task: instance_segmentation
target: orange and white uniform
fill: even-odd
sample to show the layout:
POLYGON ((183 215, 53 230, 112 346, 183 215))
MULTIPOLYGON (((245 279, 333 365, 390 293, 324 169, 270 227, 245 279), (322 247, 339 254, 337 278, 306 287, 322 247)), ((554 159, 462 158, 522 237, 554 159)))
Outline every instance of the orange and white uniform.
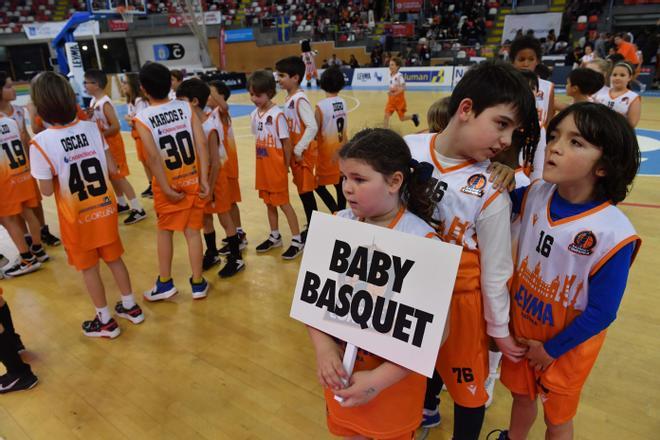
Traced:
MULTIPOLYGON (((407 105, 405 97, 405 92, 395 95, 388 95, 388 99, 385 110, 387 114, 397 113, 399 117, 403 117, 407 110, 407 105)), ((399 71, 389 78, 389 91, 391 92, 405 88, 405 80, 402 73, 399 71)))
POLYGON ((318 129, 314 115, 314 111, 304 92, 300 89, 292 95, 288 97, 284 105, 284 113, 288 125, 290 138, 293 149, 293 152, 290 164, 293 176, 293 181, 297 188, 299 194, 303 194, 312 191, 316 188, 316 179, 314 175, 314 169, 317 161, 318 151, 315 139, 318 129), (297 160, 296 157, 301 157, 301 160, 297 160))
POLYGON ((218 113, 218 109, 214 109, 208 116, 203 125, 203 129, 209 145, 211 136, 215 133, 218 137, 218 153, 221 163, 212 193, 212 197, 208 201, 205 207, 205 214, 229 212, 231 205, 226 166, 226 158, 227 156, 224 145, 224 131, 218 113))
MULTIPOLYGON (((117 166, 118 171, 116 176, 111 176, 118 178, 125 177, 130 174, 127 162, 123 140, 120 132, 115 133, 117 134, 105 137, 111 155, 117 166)), ((92 121, 97 123, 102 131, 106 130, 110 125, 110 124, 104 113, 104 107, 108 104, 117 112, 109 96, 105 95, 101 99, 91 98, 90 107, 94 109, 92 119, 92 121)))
POLYGON ((108 147, 97 125, 93 122, 76 120, 70 124, 62 126, 53 126, 35 135, 31 142, 32 175, 39 180, 53 180, 62 240, 70 264, 82 271, 96 265, 100 257, 107 262, 115 261, 122 255, 123 251, 118 231, 118 220, 116 199, 109 178, 106 159, 106 151, 108 147))
POLYGON ((239 169, 237 151, 231 118, 227 115, 225 119, 220 118, 223 130, 223 142, 227 156, 227 161, 225 164, 229 187, 230 203, 237 203, 241 201, 241 194, 239 180, 239 169))
POLYGON ((21 140, 21 132, 19 126, 13 118, 0 113, 0 186, 1 190, 0 201, 0 217, 13 216, 21 213, 24 207, 36 208, 40 199, 35 182, 30 173, 30 162, 28 154, 21 140))
MULTIPOLYGON (((376 439, 413 439, 412 433, 420 426, 426 386, 426 377, 412 371, 407 377, 383 390, 367 404, 352 408, 342 407, 335 399, 331 389, 324 389, 327 411, 327 421, 330 433, 340 436, 354 436, 358 434, 376 439)), ((398 231, 424 237, 435 238, 435 232, 426 222, 410 212, 402 209, 388 227, 398 231)), ((359 349, 353 372, 375 369, 387 360, 363 350, 359 349)), ((349 209, 337 212, 337 216, 353 220, 361 220, 349 209)))
POLYGON ((436 367, 454 401, 462 406, 474 408, 484 405, 488 397, 484 387, 485 380, 488 375, 488 336, 500 338, 509 336, 509 296, 507 284, 512 272, 511 238, 510 231, 511 202, 509 198, 500 194, 488 180, 487 168, 490 162, 461 161, 440 156, 434 149, 437 134, 417 134, 404 137, 414 159, 433 164, 435 169, 428 189, 437 205, 434 216, 440 223, 438 232, 444 241, 461 245, 463 249, 450 309, 450 329, 448 338, 440 351, 436 367))
POLYGON ((302 59, 305 64, 305 77, 308 82, 313 78, 318 78, 318 75, 315 63, 315 52, 314 51, 310 52, 302 52, 302 59))
MULTIPOLYGON (((135 116, 135 115, 149 106, 148 101, 140 97, 137 97, 134 104, 129 102, 127 105, 127 114, 132 120, 135 116)), ((131 127, 131 135, 135 142, 135 146, 138 160, 143 163, 147 162, 144 150, 143 144, 135 126, 131 127)))
MULTIPOLYGON (((540 135, 539 140, 532 163, 533 167, 529 178, 533 180, 542 178, 542 174, 545 157, 546 141, 546 126, 549 120, 554 115, 549 115, 550 101, 554 91, 554 85, 552 82, 538 78, 539 86, 536 96, 536 106, 539 119, 540 131, 540 135)), ((522 157, 520 157, 520 163, 522 163, 522 157)))
POLYGON ((177 100, 173 100, 163 104, 150 106, 140 112, 135 116, 134 121, 149 130, 160 154, 160 160, 169 186, 175 190, 185 194, 184 198, 174 203, 167 198, 155 177, 151 180, 154 196, 154 205, 158 218, 158 227, 165 230, 182 231, 186 228, 201 229, 202 225, 203 209, 206 202, 199 198, 199 168, 192 130, 192 110, 189 103, 177 100))
POLYGON ((638 94, 630 90, 615 98, 612 98, 610 87, 602 87, 596 94, 592 95, 592 101, 605 105, 609 108, 625 116, 627 116, 631 104, 636 100, 641 98, 638 94))
POLYGON ((334 97, 329 97, 319 101, 316 107, 321 115, 321 126, 317 135, 318 147, 318 157, 316 167, 316 172, 317 184, 321 186, 338 184, 340 181, 340 174, 337 153, 342 146, 347 142, 347 108, 346 103, 343 98, 338 96, 334 97))
POLYGON ((12 109, 12 113, 6 115, 13 119, 17 124, 20 131, 26 130, 26 120, 27 112, 23 107, 19 106, 11 105, 12 109))
MULTIPOLYGON (((641 242, 630 222, 618 208, 606 202, 580 214, 554 221, 550 218, 550 203, 557 186, 536 180, 528 189, 523 199, 521 214, 522 219, 516 266, 511 287, 511 317, 512 331, 515 336, 546 342, 560 333, 587 308, 589 300, 589 279, 619 250, 631 243, 635 243, 635 254, 641 242)), ((581 390, 594 364, 606 335, 605 329, 555 359, 545 371, 537 371, 529 365, 526 358, 516 364, 503 357, 501 381, 512 392, 536 398, 540 394, 546 417, 552 424, 562 424, 572 419, 576 413, 581 390)))
POLYGON ((262 113, 256 108, 251 115, 251 128, 256 140, 256 160, 255 187, 259 192, 259 197, 263 199, 265 203, 277 206, 289 204, 288 187, 288 172, 283 148, 282 139, 290 138, 286 119, 281 109, 274 105, 268 110, 262 113))

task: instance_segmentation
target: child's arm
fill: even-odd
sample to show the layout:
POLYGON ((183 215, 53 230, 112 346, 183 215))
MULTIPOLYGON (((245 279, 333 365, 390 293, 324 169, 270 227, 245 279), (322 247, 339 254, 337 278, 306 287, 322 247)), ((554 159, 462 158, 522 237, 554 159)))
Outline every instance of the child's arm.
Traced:
POLYGON ((544 370, 556 359, 585 341, 606 329, 615 319, 624 293, 636 243, 629 243, 613 255, 590 279, 588 283, 588 289, 589 295, 586 309, 560 333, 544 343, 532 340, 521 341, 529 346, 529 350, 526 356, 529 360, 531 366, 539 370, 544 370))
POLYGON ((103 107, 103 112, 105 117, 109 124, 110 125, 103 130, 103 136, 106 137, 114 135, 120 132, 120 124, 116 113, 112 105, 108 102, 106 102, 103 107))
POLYGON ((410 374, 410 370, 390 362, 385 362, 373 370, 361 371, 355 372, 350 379, 350 384, 348 388, 333 391, 335 395, 341 397, 344 401, 340 404, 344 407, 354 407, 363 405, 369 402, 382 391, 400 381, 410 374))
POLYGON ((317 133, 317 140, 321 140, 322 136, 322 129, 321 131, 323 117, 320 108, 316 105, 314 115, 318 130, 317 133))
POLYGON ((319 381, 322 386, 335 390, 341 390, 344 386, 341 379, 348 380, 349 377, 343 366, 342 360, 343 352, 339 345, 329 335, 307 325, 308 332, 316 353, 317 363, 317 374, 319 381))
POLYGON ((281 141, 283 145, 284 157, 285 161, 285 165, 288 169, 290 166, 293 149, 289 138, 282 138, 281 141))
POLYGON ((297 161, 300 161, 304 152, 315 138, 318 131, 318 126, 315 119, 315 114, 309 102, 304 99, 298 100, 298 110, 299 116, 305 125, 305 129, 298 143, 294 146, 293 150, 297 161))
POLYGON ((206 141, 201 121, 197 117, 194 112, 192 112, 191 125, 192 123, 193 139, 194 145, 199 162, 200 190, 199 197, 203 199, 207 198, 210 191, 208 183, 209 163, 209 159, 206 141))
POLYGON ((285 165, 288 169, 291 164, 291 158, 293 150, 293 146, 291 144, 289 132, 287 123, 285 118, 283 114, 279 114, 276 120, 277 125, 276 128, 277 134, 280 139, 283 146, 285 165))
POLYGON ((55 172, 50 163, 45 156, 45 154, 41 148, 34 141, 30 143, 30 155, 31 159, 30 164, 30 171, 33 178, 37 179, 41 193, 45 196, 51 196, 54 192, 54 188, 53 177, 55 172))
POLYGON ((631 103, 628 111, 627 118, 630 124, 634 128, 638 124, 641 116, 641 98, 638 97, 631 103))
POLYGON ((219 174, 220 166, 221 166, 219 150, 219 139, 218 134, 215 130, 210 133, 208 145, 210 162, 209 185, 211 194, 213 194, 213 188, 215 188, 216 181, 219 174))
POLYGON ((166 196, 171 202, 176 203, 185 197, 185 193, 176 191, 169 185, 160 158, 160 154, 154 140, 150 130, 141 123, 137 123, 137 131, 143 143, 144 150, 146 154, 146 163, 161 189, 166 196))

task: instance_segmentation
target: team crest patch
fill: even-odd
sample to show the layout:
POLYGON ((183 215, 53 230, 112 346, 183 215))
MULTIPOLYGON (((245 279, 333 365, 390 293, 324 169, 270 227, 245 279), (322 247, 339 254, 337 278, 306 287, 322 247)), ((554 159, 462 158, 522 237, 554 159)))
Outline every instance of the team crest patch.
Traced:
POLYGON ((628 104, 629 102, 629 97, 626 96, 621 99, 622 104, 628 104))
POLYGON ((536 224, 538 220, 538 215, 535 213, 534 212, 532 219, 533 225, 537 225, 536 224))
POLYGON ((572 244, 571 243, 568 247, 569 250, 579 255, 592 255, 592 249, 596 246, 597 242, 595 235, 592 231, 580 231, 575 237, 572 244))
POLYGON ((482 174, 474 174, 467 179, 467 185, 461 188, 461 192, 479 197, 482 197, 484 193, 484 189, 487 181, 485 176, 482 174))
POLYGON ((272 125, 273 121, 272 120, 272 116, 269 115, 266 120, 265 124, 268 125, 272 125))
POLYGON ((288 107, 289 109, 293 109, 295 107, 295 103, 293 100, 289 103, 288 107))

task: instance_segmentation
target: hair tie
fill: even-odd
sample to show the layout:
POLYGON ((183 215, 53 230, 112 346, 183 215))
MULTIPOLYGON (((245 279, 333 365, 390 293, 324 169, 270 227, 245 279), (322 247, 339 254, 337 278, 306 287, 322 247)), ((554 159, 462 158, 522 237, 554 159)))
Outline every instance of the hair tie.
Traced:
POLYGON ((634 74, 633 68, 627 63, 625 62, 619 62, 613 67, 619 67, 617 66, 625 67, 629 72, 631 76, 634 74))
POLYGON ((425 183, 431 179, 434 169, 433 165, 429 163, 425 162, 419 162, 415 159, 411 159, 409 163, 413 175, 417 182, 425 183))

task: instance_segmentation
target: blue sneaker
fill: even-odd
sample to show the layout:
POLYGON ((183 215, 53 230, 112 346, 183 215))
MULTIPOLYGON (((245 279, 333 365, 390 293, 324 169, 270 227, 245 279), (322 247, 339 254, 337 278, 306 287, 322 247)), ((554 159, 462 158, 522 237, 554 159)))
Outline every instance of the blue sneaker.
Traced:
POLYGON ((496 429, 487 434, 486 440, 509 440, 508 434, 508 430, 507 430, 496 429))
POLYGON ((178 293, 172 279, 166 282, 161 282, 159 277, 157 277, 156 283, 152 289, 148 291, 144 292, 144 298, 149 301, 158 301, 167 299, 173 296, 178 293))
POLYGON ((210 286, 208 282, 203 278, 200 283, 193 283, 192 278, 190 278, 190 282, 192 290, 192 295, 193 299, 202 299, 206 297, 210 286))
POLYGON ((423 417, 421 425, 422 428, 432 428, 440 425, 441 421, 441 416, 439 412, 439 407, 434 410, 423 409, 423 417))

